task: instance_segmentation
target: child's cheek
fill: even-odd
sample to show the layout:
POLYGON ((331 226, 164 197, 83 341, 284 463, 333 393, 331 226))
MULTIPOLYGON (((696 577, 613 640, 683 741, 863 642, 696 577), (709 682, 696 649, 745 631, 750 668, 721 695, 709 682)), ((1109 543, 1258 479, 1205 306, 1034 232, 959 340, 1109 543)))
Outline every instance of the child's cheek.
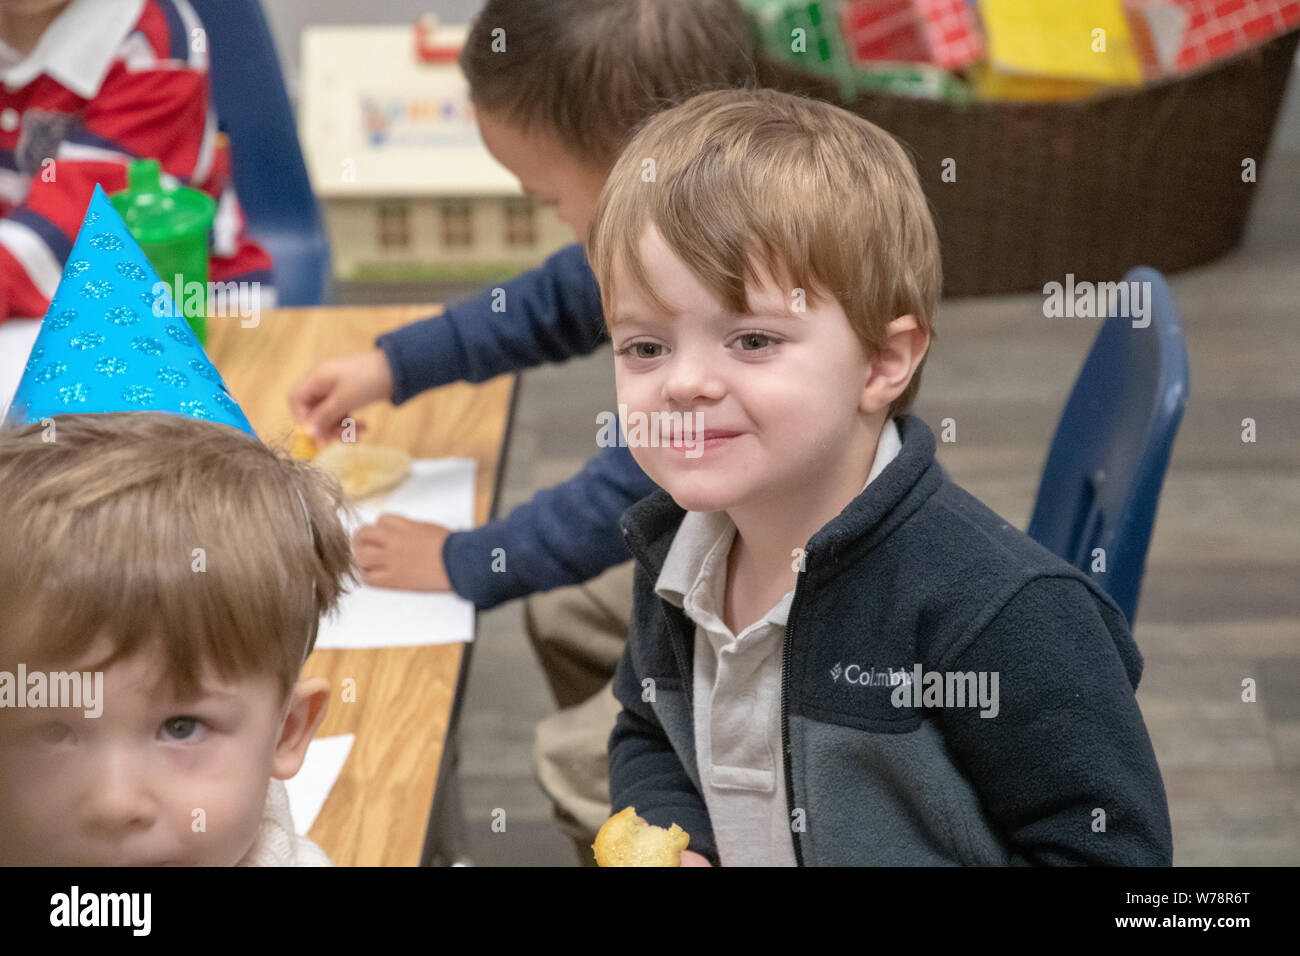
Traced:
POLYGON ((188 848, 187 861, 206 866, 232 866, 239 862, 255 842, 265 806, 269 777, 246 759, 224 760, 225 754, 191 754, 179 756, 173 769, 181 771, 176 778, 179 782, 169 802, 169 824, 178 837, 178 843, 188 848))
POLYGON ((51 768, 38 759, 33 759, 33 750, 6 739, 0 739, 0 866, 39 865, 57 862, 49 858, 51 848, 60 844, 59 834, 68 828, 72 817, 66 804, 66 794, 72 792, 51 768))
POLYGON ((658 449, 636 446, 630 444, 628 449, 638 465, 652 481, 662 485, 663 475, 653 455, 658 449))
POLYGON ((33 854, 33 849, 47 823, 35 815, 37 808, 25 804, 11 786, 0 782, 0 817, 5 823, 0 829, 0 866, 6 867, 15 866, 38 865, 46 862, 33 854))
POLYGON ((31 866, 76 865, 80 862, 76 807, 68 795, 76 792, 74 788, 46 772, 40 775, 0 776, 8 782, 0 784, 0 866, 31 866))

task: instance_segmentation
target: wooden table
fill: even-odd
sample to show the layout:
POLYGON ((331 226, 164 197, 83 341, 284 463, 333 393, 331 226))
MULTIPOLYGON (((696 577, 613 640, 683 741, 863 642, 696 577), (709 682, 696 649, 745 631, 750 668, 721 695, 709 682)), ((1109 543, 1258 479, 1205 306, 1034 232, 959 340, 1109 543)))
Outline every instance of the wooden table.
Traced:
MULTIPOLYGON (((421 862, 441 766, 446 765, 448 737, 469 648, 459 643, 413 647, 315 651, 305 664, 304 676, 325 676, 332 686, 329 708, 318 735, 356 734, 350 754, 309 835, 337 865, 416 865, 421 862), (343 702, 339 690, 345 677, 355 680, 356 702, 343 702)), ((243 328, 238 318, 210 318, 207 352, 260 437, 268 444, 286 444, 292 422, 286 397, 295 383, 318 361, 372 348, 377 334, 439 312, 439 306, 370 307, 287 309, 264 312, 257 327, 243 328)), ((475 524, 485 523, 492 515, 513 392, 514 376, 502 376, 481 385, 458 383, 429 391, 397 408, 382 402, 355 413, 367 425, 366 438, 407 449, 413 458, 461 457, 476 460, 475 524)))

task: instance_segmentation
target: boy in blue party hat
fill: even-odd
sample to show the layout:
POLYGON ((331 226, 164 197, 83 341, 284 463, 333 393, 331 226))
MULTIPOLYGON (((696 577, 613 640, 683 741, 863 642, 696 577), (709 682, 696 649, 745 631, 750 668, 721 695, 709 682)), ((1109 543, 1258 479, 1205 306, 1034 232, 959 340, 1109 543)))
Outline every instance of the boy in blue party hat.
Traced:
POLYGON ((97 189, 0 434, 0 796, 0 864, 208 865, 329 865, 323 851, 294 830, 282 781, 296 774, 327 707, 328 682, 299 679, 320 615, 332 609, 353 571, 349 541, 337 515, 342 495, 331 479, 262 445, 102 190, 97 189))

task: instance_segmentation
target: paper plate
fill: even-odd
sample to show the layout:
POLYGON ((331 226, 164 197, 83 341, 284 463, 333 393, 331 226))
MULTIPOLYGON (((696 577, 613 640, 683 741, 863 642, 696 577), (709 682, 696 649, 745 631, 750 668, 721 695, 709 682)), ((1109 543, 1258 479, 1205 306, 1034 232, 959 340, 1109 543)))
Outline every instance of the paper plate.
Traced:
POLYGON ((409 454, 401 449, 390 446, 339 442, 330 445, 320 451, 313 460, 314 464, 335 477, 339 482, 345 494, 353 498, 361 498, 391 489, 402 483, 411 472, 411 459, 409 454))

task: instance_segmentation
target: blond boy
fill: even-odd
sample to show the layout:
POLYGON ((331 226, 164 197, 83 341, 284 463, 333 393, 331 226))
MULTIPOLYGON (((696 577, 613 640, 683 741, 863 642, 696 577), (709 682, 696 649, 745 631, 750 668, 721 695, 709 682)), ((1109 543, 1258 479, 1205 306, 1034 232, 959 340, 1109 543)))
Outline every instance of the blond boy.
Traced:
POLYGON ((322 678, 298 679, 321 615, 333 607, 352 572, 349 542, 337 516, 341 492, 311 466, 287 459, 230 426, 159 412, 59 415, 45 423, 0 431, 0 703, 0 865, 330 865, 322 850, 294 831, 283 781, 295 775, 326 709, 329 685, 322 678))
POLYGON ((1169 864, 1172 852, 1165 791, 1134 693, 1143 664, 1120 610, 1088 578, 1036 544, 951 482, 934 459, 934 435, 908 413, 932 334, 942 277, 935 230, 913 168, 894 139, 867 121, 827 104, 769 91, 707 93, 650 120, 625 148, 600 196, 587 245, 613 340, 619 403, 672 439, 632 445, 633 455, 662 489, 629 509, 621 523, 637 563, 632 634, 613 684, 623 708, 610 740, 611 802, 663 827, 675 821, 692 835, 684 862, 732 865, 895 864, 1169 864))

